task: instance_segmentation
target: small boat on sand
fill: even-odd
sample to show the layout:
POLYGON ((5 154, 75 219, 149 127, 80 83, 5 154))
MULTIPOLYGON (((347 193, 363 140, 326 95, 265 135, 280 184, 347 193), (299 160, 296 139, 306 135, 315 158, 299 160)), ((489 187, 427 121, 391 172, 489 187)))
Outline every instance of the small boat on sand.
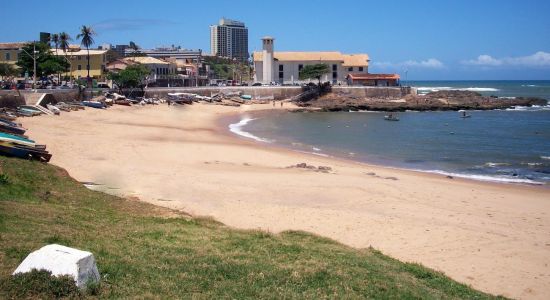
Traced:
POLYGON ((49 104, 47 104, 47 109, 49 110, 56 115, 59 115, 60 113, 60 109, 57 107, 53 105, 49 104))
POLYGON ((27 146, 34 147, 36 144, 34 140, 32 140, 25 138, 21 136, 11 134, 0 132, 0 142, 5 142, 27 146))
POLYGON ((26 130, 17 124, 9 121, 4 121, 0 120, 0 131, 2 132, 18 134, 24 134, 26 130))
POLYGON ((49 162, 52 155, 45 150, 30 146, 26 146, 12 143, 3 141, 0 141, 0 154, 7 156, 9 156, 27 159, 34 159, 39 160, 45 162, 49 162))
POLYGON ((106 107, 104 103, 97 101, 82 101, 82 105, 90 107, 95 108, 101 109, 106 107))

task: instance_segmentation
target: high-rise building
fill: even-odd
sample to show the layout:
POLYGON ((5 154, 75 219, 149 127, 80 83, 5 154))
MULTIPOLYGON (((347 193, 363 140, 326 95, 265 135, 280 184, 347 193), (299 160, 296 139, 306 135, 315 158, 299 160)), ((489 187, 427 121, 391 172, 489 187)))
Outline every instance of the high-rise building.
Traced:
POLYGON ((223 57, 232 58, 244 61, 248 59, 249 55, 248 50, 248 29, 243 22, 222 18, 220 20, 218 25, 210 25, 211 47, 211 51, 212 55, 223 57))

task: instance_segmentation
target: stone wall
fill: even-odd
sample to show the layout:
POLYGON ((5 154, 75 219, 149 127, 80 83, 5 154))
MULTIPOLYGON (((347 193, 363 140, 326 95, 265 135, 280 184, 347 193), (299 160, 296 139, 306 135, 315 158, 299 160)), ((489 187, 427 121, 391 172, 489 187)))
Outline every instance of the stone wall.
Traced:
POLYGON ((233 93, 240 92, 243 94, 250 95, 255 99, 273 99, 277 100, 288 99, 301 93, 302 91, 301 87, 297 86, 287 87, 249 87, 246 86, 242 87, 198 87, 194 88, 190 87, 178 88, 150 88, 146 90, 145 97, 156 97, 160 98, 165 97, 169 93, 178 93, 176 92, 192 93, 204 96, 210 96, 221 93, 233 93))
MULTIPOLYGON (((2 90, 4 91, 0 91, 0 98, 11 99, 18 98, 17 105, 13 106, 6 105, 0 101, 0 107, 15 107, 19 105, 35 105, 40 98, 43 94, 50 94, 54 97, 50 101, 54 103, 61 102, 71 102, 79 99, 79 95, 78 90, 38 90, 38 92, 28 91, 20 91, 20 94, 16 91, 6 91, 2 90)), ((12 101, 8 104, 12 104, 13 100, 12 101)))
POLYGON ((410 87, 358 87, 338 86, 332 88, 332 92, 340 96, 347 96, 359 98, 365 98, 388 99, 400 99, 407 95, 411 94, 416 94, 415 89, 410 87))

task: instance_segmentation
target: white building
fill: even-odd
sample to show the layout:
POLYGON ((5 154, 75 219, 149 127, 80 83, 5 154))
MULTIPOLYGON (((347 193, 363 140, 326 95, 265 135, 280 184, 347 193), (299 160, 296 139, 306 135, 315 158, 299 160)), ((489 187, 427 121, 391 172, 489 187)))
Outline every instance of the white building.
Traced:
POLYGON ((248 52, 248 29, 243 22, 222 18, 220 20, 218 25, 210 25, 211 49, 212 55, 217 56, 237 59, 243 61, 248 60, 249 53, 248 52))
POLYGON ((255 75, 255 82, 269 83, 274 82, 285 84, 299 84, 306 83, 310 81, 316 81, 316 79, 311 79, 304 81, 299 80, 299 72, 304 66, 322 63, 328 65, 330 69, 330 73, 323 75, 321 79, 322 82, 330 82, 333 84, 347 84, 347 76, 350 74, 357 74, 368 73, 369 56, 366 54, 344 54, 335 51, 331 52, 274 52, 274 39, 268 36, 262 38, 263 52, 254 52, 253 56, 255 75))

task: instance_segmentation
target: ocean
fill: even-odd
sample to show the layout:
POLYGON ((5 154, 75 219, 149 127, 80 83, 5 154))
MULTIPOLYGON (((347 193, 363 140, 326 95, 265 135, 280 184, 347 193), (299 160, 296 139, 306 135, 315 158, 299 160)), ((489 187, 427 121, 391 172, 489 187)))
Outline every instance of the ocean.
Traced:
MULTIPOLYGON (((383 112, 275 112, 244 115, 230 125, 230 130, 244 138, 252 139, 322 156, 332 156, 398 168, 408 169, 487 181, 543 185, 550 186, 550 106, 528 108, 521 107, 505 110, 481 111, 470 111, 471 118, 460 118, 459 112, 409 112, 399 113, 400 122, 385 121, 383 112)), ((533 96, 550 99, 550 81, 426 81, 410 83, 425 90, 460 89, 477 91, 501 97, 533 96)))

